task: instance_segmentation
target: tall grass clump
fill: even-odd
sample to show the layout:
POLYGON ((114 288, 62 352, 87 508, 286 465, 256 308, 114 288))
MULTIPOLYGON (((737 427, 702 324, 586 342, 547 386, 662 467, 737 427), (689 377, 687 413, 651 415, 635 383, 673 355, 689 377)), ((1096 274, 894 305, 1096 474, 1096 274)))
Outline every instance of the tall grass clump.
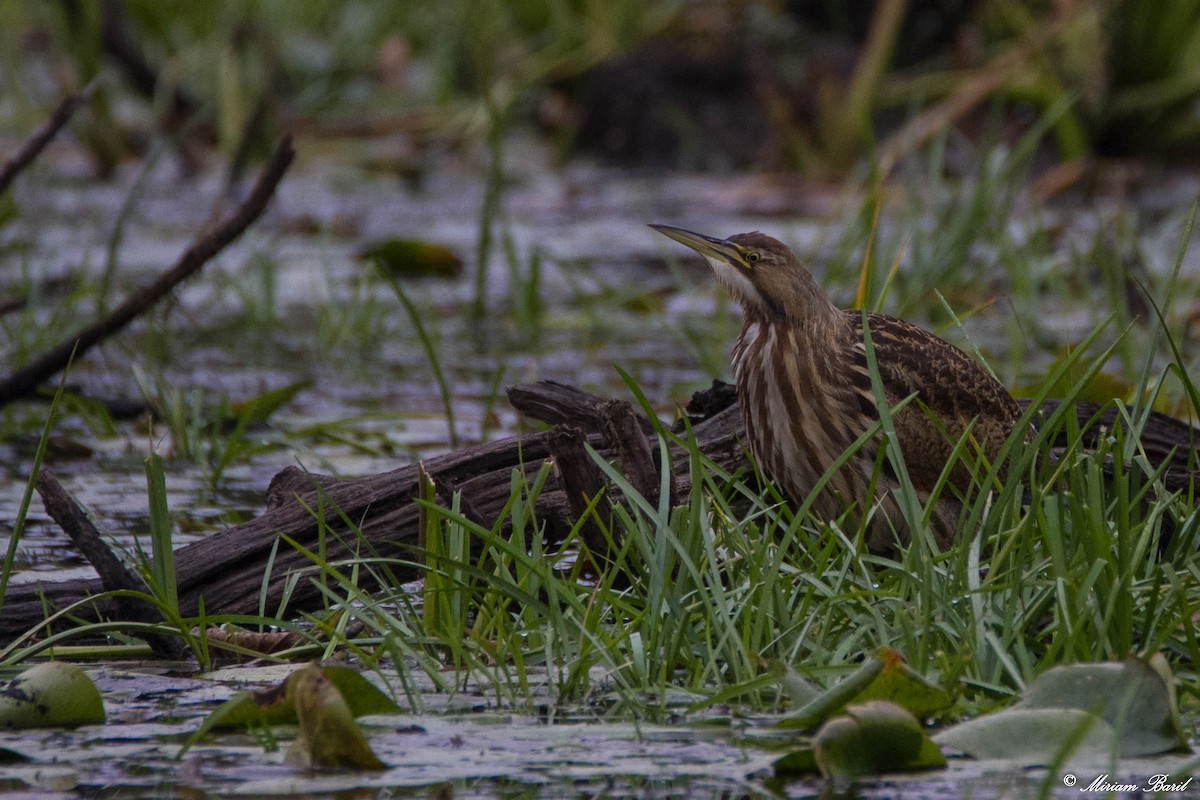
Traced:
MULTIPOLYGON (((457 497, 448 503, 426 490, 421 499, 423 542, 404 565, 425 575, 421 591, 395 583, 382 597, 358 590, 356 580, 335 566, 331 596, 362 619, 378 646, 367 655, 426 671, 448 692, 472 686, 503 704, 659 719, 676 709, 732 702, 767 711, 781 702, 766 665, 779 660, 826 682, 883 644, 903 651, 918 670, 954 689, 966 710, 1015 696, 1034 676, 1057 664, 1122 658, 1144 650, 1166 651, 1184 676, 1194 674, 1197 654, 1190 615, 1200 606, 1200 559, 1196 548, 1200 520, 1186 499, 1164 491, 1164 467, 1151 465, 1137 444, 1148 417, 1142 406, 1115 406, 1124 426, 1102 434, 1096 447, 1083 447, 1084 436, 1095 423, 1077 419, 1067 396, 1056 411, 1038 411, 1042 393, 994 464, 973 463, 978 485, 965 499, 958 541, 942 552, 931 543, 924 500, 901 479, 900 499, 915 532, 912 543, 885 555, 864 550, 861 522, 813 520, 804 506, 794 510, 752 472, 729 475, 704 456, 686 434, 660 433, 660 460, 684 447, 692 488, 672 503, 668 483, 652 504, 599 454, 593 454, 619 501, 606 511, 607 498, 595 498, 590 518, 612 542, 608 569, 590 576, 580 550, 579 524, 563 542, 549 543, 537 509, 552 474, 547 463, 514 471, 507 505, 492 526, 483 526, 463 513, 457 497)), ((1057 369, 1096 373, 1113 349, 1097 347, 1100 329, 1057 369)), ((381 572, 400 563, 366 558, 357 568, 381 572)), ((871 435, 887 435, 888 414, 871 435)), ((959 448, 970 461, 968 441, 959 448)))

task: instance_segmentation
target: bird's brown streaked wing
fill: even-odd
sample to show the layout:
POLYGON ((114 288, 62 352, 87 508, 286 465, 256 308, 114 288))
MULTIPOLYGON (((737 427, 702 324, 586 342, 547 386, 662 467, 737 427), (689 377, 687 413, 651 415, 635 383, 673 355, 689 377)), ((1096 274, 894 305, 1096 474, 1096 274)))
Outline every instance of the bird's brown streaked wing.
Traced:
MULTIPOLYGON (((911 476, 918 485, 936 481, 950 452, 949 439, 957 438, 968 424, 973 424, 972 433, 989 455, 994 455, 1019 418, 1021 409, 1004 387, 981 365, 961 350, 919 327, 883 314, 870 313, 868 322, 881 380, 890 401, 895 403, 911 395, 941 423, 936 425, 924 411, 901 415, 894 421, 911 476)), ((855 387, 860 396, 865 392, 874 401, 864 352, 860 350, 862 362, 855 371, 855 387)), ((862 334, 861 311, 847 311, 860 342, 862 334)))
MULTIPOLYGON (((867 318, 883 385, 895 402, 915 393, 921 402, 935 412, 953 418, 970 418, 980 414, 1004 416, 1015 422, 1020 412, 1017 403, 998 381, 980 364, 960 349, 929 332, 899 319, 878 313, 870 313, 867 318)), ((857 340, 862 341, 862 321, 860 311, 846 311, 851 318, 857 340)), ((865 355, 861 372, 866 376, 865 355)))

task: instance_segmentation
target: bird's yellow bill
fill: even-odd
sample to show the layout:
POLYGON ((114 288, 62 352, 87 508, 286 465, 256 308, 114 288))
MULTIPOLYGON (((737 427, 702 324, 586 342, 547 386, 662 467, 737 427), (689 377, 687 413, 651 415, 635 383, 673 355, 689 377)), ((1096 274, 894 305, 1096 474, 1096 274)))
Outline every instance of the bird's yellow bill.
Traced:
POLYGON ((650 224, 649 227, 668 237, 689 247, 708 259, 713 259, 745 269, 749 268, 741 254, 741 247, 727 240, 709 236, 673 226, 658 224, 650 224))

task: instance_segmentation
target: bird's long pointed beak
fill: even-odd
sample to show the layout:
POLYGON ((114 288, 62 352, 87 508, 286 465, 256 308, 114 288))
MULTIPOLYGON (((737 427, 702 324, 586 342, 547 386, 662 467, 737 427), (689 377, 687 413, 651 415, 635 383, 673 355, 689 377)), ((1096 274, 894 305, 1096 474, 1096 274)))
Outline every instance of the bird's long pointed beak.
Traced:
POLYGON ((691 248, 708 259, 715 259, 744 270, 748 267, 741 254, 741 250, 738 246, 727 240, 714 237, 667 225, 657 224, 648 224, 651 228, 666 236, 691 248))

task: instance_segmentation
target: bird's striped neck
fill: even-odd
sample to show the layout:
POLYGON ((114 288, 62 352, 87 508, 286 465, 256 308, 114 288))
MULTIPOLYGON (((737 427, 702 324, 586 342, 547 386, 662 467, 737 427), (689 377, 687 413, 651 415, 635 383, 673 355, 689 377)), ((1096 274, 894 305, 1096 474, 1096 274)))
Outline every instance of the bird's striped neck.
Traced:
MULTIPOLYGON (((852 409, 842 407, 853 398, 839 387, 844 377, 837 369, 845 358, 850 330, 846 327, 844 336, 828 329, 819 336, 809 336, 798 326, 748 317, 731 356, 750 449, 761 467, 779 483, 784 494, 802 502, 828 468, 859 435, 849 423, 856 419, 852 409)), ((817 503, 819 512, 833 519, 845 508, 844 503, 861 499, 860 477, 847 468, 835 475, 817 503)))

